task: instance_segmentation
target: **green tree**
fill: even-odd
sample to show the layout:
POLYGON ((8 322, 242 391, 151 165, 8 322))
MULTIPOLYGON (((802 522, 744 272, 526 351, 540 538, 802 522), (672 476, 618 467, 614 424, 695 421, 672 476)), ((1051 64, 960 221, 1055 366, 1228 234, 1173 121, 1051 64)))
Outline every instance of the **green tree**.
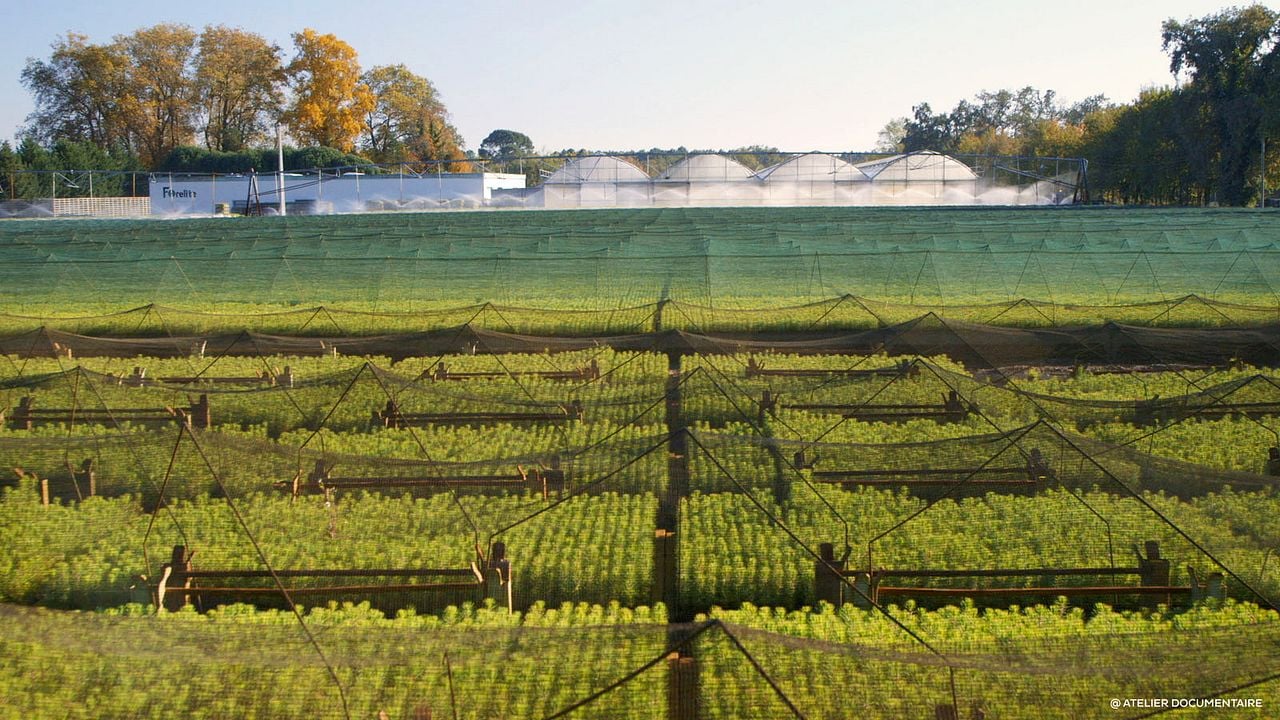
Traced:
POLYGON ((479 153, 482 158, 492 159, 505 162, 517 158, 530 156, 534 154, 534 147, 530 138, 521 132, 505 129, 498 129, 491 132, 480 144, 479 153))
POLYGON ((268 42, 259 35, 236 28, 209 25, 200 35, 194 65, 195 94, 203 117, 203 134, 205 146, 212 150, 237 151, 268 140, 275 121, 281 111, 284 74, 280 58, 280 48, 268 42))
POLYGON ((68 33, 65 37, 55 42, 48 60, 29 59, 21 73, 21 82, 33 96, 35 109, 27 118, 27 125, 23 133, 43 142, 65 139, 90 141, 102 147, 127 144, 128 138, 120 107, 120 100, 125 94, 130 59, 119 45, 92 45, 86 36, 68 33))
POLYGON ((459 160, 464 157, 460 135, 449 121, 447 112, 436 90, 429 80, 413 73, 404 65, 377 66, 364 74, 362 80, 369 88, 375 99, 374 107, 365 115, 363 145, 369 155, 380 162, 459 160))
POLYGON ((905 137, 907 133, 907 126, 908 119, 904 116, 889 120, 878 133, 875 151, 879 153, 899 153, 903 151, 905 137))
POLYGON ((1196 102, 1207 121, 1207 131, 1198 140, 1208 148, 1214 164, 1213 188, 1218 200, 1224 204, 1243 205, 1255 196, 1256 188, 1249 187, 1257 169, 1258 149, 1267 116, 1277 112, 1266 104, 1275 86, 1274 72, 1279 62, 1277 44, 1280 39, 1280 14, 1261 5, 1253 5, 1243 8, 1231 8, 1214 15, 1182 22, 1170 19, 1163 24, 1163 46, 1171 58, 1171 70, 1176 76, 1186 71, 1192 80, 1184 90, 1196 102))
POLYGON ((174 148, 188 142, 194 137, 197 112, 195 85, 190 71, 197 35, 191 28, 183 25, 162 24, 140 29, 129 35, 116 37, 115 43, 129 59, 128 70, 118 109, 128 130, 132 146, 147 166, 159 163, 174 148))

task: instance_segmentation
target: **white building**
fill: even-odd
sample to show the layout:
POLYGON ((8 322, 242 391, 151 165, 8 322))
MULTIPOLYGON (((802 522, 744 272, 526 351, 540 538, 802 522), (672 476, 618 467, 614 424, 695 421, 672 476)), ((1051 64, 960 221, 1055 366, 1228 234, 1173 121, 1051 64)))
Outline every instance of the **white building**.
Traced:
MULTIPOLYGON (((407 174, 311 173, 286 173, 284 177, 284 196, 290 211, 298 214, 486 206, 492 199, 494 189, 525 188, 525 176, 520 174, 473 173, 407 174)), ((211 214, 224 208, 237 209, 254 200, 251 188, 254 179, 247 175, 204 176, 156 173, 150 176, 151 213, 160 215, 211 214)), ((261 174, 256 177, 258 199, 265 208, 278 208, 277 175, 261 174)))

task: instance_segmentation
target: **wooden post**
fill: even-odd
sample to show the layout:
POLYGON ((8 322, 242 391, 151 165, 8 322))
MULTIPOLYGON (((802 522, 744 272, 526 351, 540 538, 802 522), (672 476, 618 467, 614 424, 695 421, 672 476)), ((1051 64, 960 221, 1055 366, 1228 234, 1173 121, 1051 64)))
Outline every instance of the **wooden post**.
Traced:
POLYGON ((201 394, 196 402, 189 407, 189 412, 188 416, 191 427, 204 430, 211 428, 211 412, 210 405, 207 394, 201 394))
POLYGON ((841 607, 843 603, 843 592, 844 586, 838 571, 844 569, 844 561, 837 559, 834 555, 834 547, 832 543, 822 543, 819 547, 820 560, 815 561, 815 602, 827 602, 837 608, 841 607))
POLYGON ((1190 599, 1193 605, 1198 604, 1203 598, 1203 587, 1200 582, 1198 574, 1193 566, 1189 565, 1186 567, 1189 578, 1190 592, 1190 599))
POLYGON ((582 420, 584 409, 581 400, 575 399, 566 405, 562 406, 569 420, 582 420))
POLYGON ((949 704, 935 705, 935 720, 959 720, 959 715, 955 706, 949 704))
POLYGON ((177 545, 172 549, 171 562, 163 567, 168 571, 168 578, 162 581, 163 589, 163 596, 159 599, 165 609, 171 611, 178 611, 187 605, 189 599, 187 593, 181 591, 190 587, 191 581, 189 575, 192 569, 190 556, 186 551, 185 546, 177 545))
POLYGON ((663 602, 670 612, 677 602, 678 574, 678 550, 677 535, 674 530, 656 529, 654 539, 654 563, 652 603, 663 602))
POLYGON ((317 459, 313 469, 306 477, 306 485, 299 488, 300 478, 295 480, 294 487, 294 498, 307 489, 316 488, 328 492, 327 482, 330 477, 330 470, 323 459, 317 459))
POLYGON ((41 497, 42 506, 50 506, 50 493, 49 480, 46 476, 42 478, 39 478, 39 482, 41 497))
POLYGON ((291 388, 294 387, 294 376, 290 366, 285 366, 283 372, 275 378, 276 385, 287 388, 291 388))
POLYGON ((758 422, 761 423, 765 422, 766 413, 773 411, 777 406, 778 397, 774 395, 768 390, 763 391, 759 407, 758 422))
POLYGON ((944 399, 945 422, 952 422, 956 423, 963 422, 967 413, 967 408, 965 403, 959 396, 957 391, 951 390, 944 399))
POLYGON ((803 449, 796 451, 793 455, 793 464, 796 470, 812 469, 819 458, 816 454, 812 460, 808 459, 805 451, 803 449))
POLYGON ((1209 575, 1207 579, 1206 590, 1206 597, 1221 600, 1225 598, 1225 589, 1224 574, 1221 572, 1214 572, 1209 575))
POLYGON ((536 485, 534 488, 535 492, 541 492, 545 500, 549 498, 552 493, 558 495, 565 490, 565 474, 561 466, 560 456, 556 454, 551 457, 548 466, 541 467, 533 471, 536 485))
POLYGON ((495 542, 492 547, 491 554, 485 565, 484 575, 484 590, 486 599, 492 599, 500 606, 505 606, 509 613, 513 611, 510 559, 505 557, 505 544, 501 542, 495 542))
POLYGON ((1041 452, 1038 448, 1032 448, 1029 452, 1027 467, 1028 478, 1035 483, 1042 483, 1057 479, 1056 475, 1041 452))
MULTIPOLYGON (((1145 587, 1152 586, 1168 586, 1170 582, 1170 560, 1161 558, 1158 542, 1149 540, 1145 542, 1145 558, 1142 552, 1136 550, 1140 580, 1140 585, 1145 587)), ((1148 604, 1158 604, 1159 596, 1144 596, 1148 604)), ((1172 604, 1172 597, 1167 595, 1163 597, 1165 604, 1172 604)))
POLYGON ((381 412, 375 410, 372 414, 372 420, 375 425, 381 425, 388 428, 397 429, 401 426, 399 409, 397 403, 393 400, 388 400, 384 408, 381 412))
POLYGON ((759 363, 754 357, 749 357, 745 372, 746 378, 751 378, 759 376, 761 372, 764 368, 763 364, 759 363))
POLYGON ((34 407, 34 397, 30 396, 25 396, 20 401, 12 416, 12 422, 15 429, 31 430, 33 426, 32 411, 34 407))
POLYGON ((903 359, 899 361, 897 365, 897 371, 900 377, 904 377, 912 379, 920 377, 921 373, 919 365, 912 361, 903 359))
POLYGON ((667 656, 668 678, 668 720, 695 720, 698 716, 697 708, 698 690, 698 677, 696 661, 692 656, 681 652, 672 652, 667 656))
POLYGON ((878 579, 874 578, 874 570, 866 573, 857 573, 852 578, 854 587, 858 591, 851 594, 851 600, 855 606, 864 609, 868 609, 878 602, 878 579))
POLYGON ((1145 542, 1145 558, 1140 551, 1138 557, 1140 576, 1142 586, 1167 586, 1170 581, 1170 561, 1161 557, 1158 542, 1149 540, 1145 542))
POLYGON ((85 483, 87 490, 87 496, 91 497, 96 496, 96 472, 94 466, 94 462, 92 458, 88 458, 83 461, 80 467, 81 480, 85 483))
POLYGON ((1266 474, 1272 476, 1280 476, 1280 447, 1273 447, 1268 449, 1268 459, 1266 467, 1266 474))

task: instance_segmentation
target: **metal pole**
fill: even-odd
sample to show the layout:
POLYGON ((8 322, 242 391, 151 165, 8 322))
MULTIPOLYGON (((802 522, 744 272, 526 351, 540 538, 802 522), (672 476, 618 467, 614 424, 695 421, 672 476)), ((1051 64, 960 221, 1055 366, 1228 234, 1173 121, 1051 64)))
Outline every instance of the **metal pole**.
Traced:
POLYGON ((1260 184, 1259 208, 1266 208, 1266 138, 1264 134, 1261 138, 1260 169, 1260 174, 1259 178, 1260 184))
POLYGON ((286 216, 286 203, 284 181, 283 137, 282 125, 277 124, 277 140, 278 172, 277 177, 278 207, 279 215, 286 216))

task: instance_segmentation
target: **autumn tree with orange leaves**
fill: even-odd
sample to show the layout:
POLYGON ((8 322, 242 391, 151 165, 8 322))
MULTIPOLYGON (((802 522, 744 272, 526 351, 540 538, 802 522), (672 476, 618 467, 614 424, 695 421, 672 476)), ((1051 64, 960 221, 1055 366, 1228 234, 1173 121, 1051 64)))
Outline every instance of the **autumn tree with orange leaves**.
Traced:
POLYGON ((301 142, 332 147, 349 152, 354 148, 355 141, 364 126, 365 115, 375 108, 375 96, 361 80, 361 72, 356 52, 351 46, 332 34, 320 34, 309 28, 292 36, 297 54, 285 70, 294 99, 281 118, 293 137, 301 142))

